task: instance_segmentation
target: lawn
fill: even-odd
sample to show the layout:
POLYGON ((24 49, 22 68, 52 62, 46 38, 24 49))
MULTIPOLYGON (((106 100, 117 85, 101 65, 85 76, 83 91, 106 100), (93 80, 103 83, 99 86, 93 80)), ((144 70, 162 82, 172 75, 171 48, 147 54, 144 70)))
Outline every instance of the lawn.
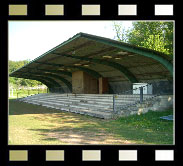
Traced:
POLYGON ((123 144, 121 145, 138 144, 173 144, 173 121, 169 121, 160 119, 160 117, 168 115, 173 114, 173 110, 168 110, 161 112, 153 112, 151 111, 145 114, 139 115, 134 115, 129 117, 123 118, 119 118, 115 120, 106 120, 95 118, 88 116, 77 114, 67 112, 35 105, 25 103, 10 99, 9 102, 9 145, 46 145, 44 144, 53 145, 75 145, 104 144, 116 145, 123 144))

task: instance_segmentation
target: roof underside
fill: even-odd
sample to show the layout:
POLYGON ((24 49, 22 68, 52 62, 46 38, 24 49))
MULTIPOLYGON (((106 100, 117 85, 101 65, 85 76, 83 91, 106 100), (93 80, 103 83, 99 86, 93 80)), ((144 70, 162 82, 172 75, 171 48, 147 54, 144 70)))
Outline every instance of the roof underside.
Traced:
POLYGON ((10 76, 14 77, 18 77, 31 79, 44 78, 46 81, 46 78, 52 79, 61 85, 65 85, 72 86, 72 72, 82 70, 89 73, 97 78, 102 77, 107 77, 110 82, 121 82, 125 81, 136 82, 143 82, 147 80, 151 80, 172 79, 173 67, 173 56, 165 55, 164 54, 147 49, 141 48, 124 43, 109 39, 87 34, 82 33, 78 33, 73 37, 66 41, 32 61, 28 64, 10 74, 10 76))

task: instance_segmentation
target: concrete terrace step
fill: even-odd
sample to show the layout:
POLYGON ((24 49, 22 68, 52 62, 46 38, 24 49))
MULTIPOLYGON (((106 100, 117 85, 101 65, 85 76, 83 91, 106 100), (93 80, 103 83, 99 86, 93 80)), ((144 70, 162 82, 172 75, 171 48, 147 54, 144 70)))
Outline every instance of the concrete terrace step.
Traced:
MULTIPOLYGON (((66 106, 59 107, 58 105, 54 105, 54 106, 47 103, 43 104, 42 105, 42 106, 46 106, 45 107, 57 109, 70 112, 82 114, 91 116, 105 119, 109 119, 113 117, 113 113, 110 111, 106 112, 108 111, 104 111, 93 109, 95 110, 91 109, 88 109, 80 107, 79 108, 77 107, 64 107, 66 106)), ((37 102, 38 103, 33 102, 28 102, 31 104, 41 105, 37 102)))
MULTIPOLYGON (((44 99, 48 99, 53 100, 51 99, 58 100, 66 100, 64 101, 68 100, 77 101, 81 100, 86 101, 100 101, 109 102, 113 102, 113 98, 90 98, 87 96, 80 98, 82 97, 66 97, 62 96, 64 97, 58 96, 59 97, 55 96, 48 96, 50 97, 44 96, 46 97, 34 97, 22 99, 22 100, 35 99, 39 100, 44 99)), ((115 98, 116 103, 117 102, 130 101, 137 101, 141 99, 138 97, 128 98, 124 97, 126 98, 115 98)), ((152 97, 144 97, 144 99, 147 99, 152 97)))
POLYGON ((86 109, 76 108, 71 108, 67 109, 63 108, 61 110, 65 111, 69 111, 70 112, 82 114, 91 116, 105 119, 111 119, 113 117, 113 113, 109 112, 103 112, 95 110, 95 111, 90 109, 86 109))
POLYGON ((27 99, 35 98, 33 99, 37 98, 38 99, 44 98, 46 99, 47 97, 47 99, 51 98, 60 99, 64 98, 73 99, 82 99, 80 100, 87 99, 91 99, 100 100, 104 100, 109 99, 107 100, 112 100, 112 97, 108 98, 110 97, 102 97, 104 98, 100 97, 101 98, 93 97, 86 96, 84 97, 85 96, 81 97, 77 96, 79 97, 67 96, 69 97, 65 96, 36 96, 38 97, 34 96, 36 97, 28 97, 27 99))
MULTIPOLYGON (((92 105, 94 104, 99 107, 105 107, 103 106, 110 107, 112 108, 113 106, 113 102, 112 100, 108 101, 110 100, 105 101, 107 100, 103 101, 91 100, 80 100, 80 99, 78 100, 74 99, 76 100, 65 98, 67 99, 61 98, 63 99, 59 99, 51 98, 52 99, 47 100, 49 99, 39 99, 39 101, 43 101, 47 102, 52 101, 55 103, 60 103, 64 102, 66 104, 85 105, 92 105)), ((137 101, 140 101, 138 100, 128 101, 126 100, 122 101, 124 100, 119 101, 119 100, 114 103, 118 106, 119 105, 124 105, 133 103, 137 101)), ((28 99, 27 101, 36 100, 34 99, 28 99)))
POLYGON ((65 98, 58 98, 60 99, 55 98, 51 98, 47 99, 48 98, 44 98, 36 99, 38 98, 34 99, 35 98, 31 99, 26 99, 29 100, 42 100, 53 101, 68 102, 74 102, 72 103, 76 102, 87 103, 98 104, 96 103, 100 104, 104 103, 102 104, 109 104, 113 103, 113 100, 97 100, 83 99, 79 99, 65 98))
POLYGON ((71 103, 66 103, 62 102, 64 103, 57 102, 45 101, 32 100, 30 101, 25 101, 28 103, 36 103, 40 105, 45 105, 43 104, 54 106, 59 106, 63 107, 61 106, 74 107, 79 108, 94 109, 108 111, 113 111, 112 107, 108 106, 108 107, 100 105, 93 105, 81 103, 79 104, 80 103, 75 104, 71 103))
MULTIPOLYGON (((105 107, 109 108, 113 108, 113 102, 111 99, 110 101, 108 100, 101 101, 93 100, 82 100, 78 99, 80 100, 74 99, 76 100, 71 99, 73 100, 66 98, 67 99, 62 98, 64 99, 54 99, 56 98, 47 99, 41 98, 43 99, 33 99, 21 100, 24 101, 31 101, 36 102, 34 101, 45 102, 50 102, 52 101, 54 103, 60 103, 58 104, 64 103, 61 105, 65 104, 64 105, 68 104, 66 105, 77 105, 77 106, 79 105, 91 107, 98 107, 105 108, 105 107)), ((116 100, 115 103, 116 106, 118 107, 126 105, 126 106, 134 103, 139 102, 139 100, 116 100)))
MULTIPOLYGON (((65 111, 82 114, 101 118, 108 119, 112 118, 114 113, 113 108, 113 95, 107 94, 65 94, 52 93, 48 94, 40 94, 29 96, 25 98, 19 99, 19 101, 22 101, 27 103, 39 105, 47 107, 65 111)), ((122 108, 126 109, 127 106, 133 107, 132 105, 140 100, 140 95, 116 95, 115 100, 115 108, 117 109, 122 108)), ((153 95, 144 95, 143 98, 146 99, 151 97, 153 95)))
POLYGON ((36 103, 36 104, 52 108, 63 110, 69 111, 70 110, 74 110, 70 112, 73 112, 75 110, 82 110, 80 111, 85 110, 89 110, 94 112, 109 113, 114 113, 112 111, 108 109, 108 110, 101 109, 91 108, 80 107, 66 106, 62 106, 58 104, 59 105, 54 105, 46 103, 42 104, 44 103, 40 104, 36 103))
MULTIPOLYGON (((44 94, 38 94, 30 96, 28 97, 37 97, 35 96, 40 97, 45 97, 54 96, 54 97, 58 96, 62 97, 66 96, 71 97, 82 97, 82 98, 87 96, 88 98, 92 97, 90 98, 108 98, 106 97, 111 98, 114 96, 111 94, 76 94, 76 96, 73 94, 64 94, 52 93, 46 94, 46 93, 44 94)), ((119 98, 138 98, 141 96, 139 95, 114 95, 117 96, 119 98)), ((145 94, 142 96, 146 97, 150 97, 154 95, 148 95, 145 94)))
MULTIPOLYGON (((34 97, 30 97, 26 98, 26 100, 29 99, 54 99, 52 98, 57 99, 71 100, 69 99, 76 100, 93 100, 108 101, 106 100, 110 101, 113 101, 113 100, 112 96, 111 98, 91 98, 87 96, 83 97, 74 97, 58 96, 44 96, 38 97, 40 96, 36 97, 36 96, 34 97)), ((131 100, 138 100, 141 98, 139 97, 134 97, 130 98, 129 96, 129 98, 123 97, 125 98, 120 97, 120 98, 118 97, 114 99, 116 100, 115 101, 119 101, 128 100, 126 101, 131 100)), ((146 99, 150 97, 145 97, 144 95, 144 99, 146 99)))
MULTIPOLYGON (((48 98, 44 97, 40 98, 34 97, 35 98, 30 98, 22 99, 22 101, 29 101, 34 100, 45 101, 62 102, 64 102, 70 104, 75 104, 88 105, 92 104, 99 105, 111 106, 112 108, 113 104, 113 100, 111 99, 105 99, 101 100, 95 99, 92 100, 87 98, 83 99, 79 98, 75 97, 77 98, 70 98, 66 97, 66 98, 64 97, 60 98, 52 97, 48 98)), ((118 105, 124 105, 134 103, 139 101, 139 99, 133 99, 129 100, 128 98, 128 101, 125 97, 125 99, 115 99, 115 104, 118 105)))

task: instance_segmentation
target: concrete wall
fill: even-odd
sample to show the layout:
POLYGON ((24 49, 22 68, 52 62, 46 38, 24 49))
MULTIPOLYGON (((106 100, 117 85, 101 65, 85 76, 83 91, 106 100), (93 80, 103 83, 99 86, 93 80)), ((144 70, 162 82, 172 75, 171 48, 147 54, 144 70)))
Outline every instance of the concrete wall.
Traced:
POLYGON ((98 80, 94 78, 88 74, 82 71, 77 71, 72 73, 72 91, 73 93, 84 94, 97 94, 98 92, 98 80))
POLYGON ((135 114, 139 114, 138 115, 146 113, 151 110, 152 111, 166 111, 168 109, 173 109, 173 95, 161 95, 163 96, 158 96, 154 98, 152 98, 149 100, 145 101, 141 104, 142 103, 139 103, 135 105, 130 106, 124 109, 118 109, 118 114, 117 116, 123 117, 135 114))

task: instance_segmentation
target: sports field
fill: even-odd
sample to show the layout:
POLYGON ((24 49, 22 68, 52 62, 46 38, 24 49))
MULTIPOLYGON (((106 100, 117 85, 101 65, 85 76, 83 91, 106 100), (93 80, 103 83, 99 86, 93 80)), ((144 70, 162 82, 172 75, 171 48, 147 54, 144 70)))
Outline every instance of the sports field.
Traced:
POLYGON ((108 145, 121 144, 125 145, 132 144, 173 144, 173 121, 169 121, 160 119, 160 117, 168 115, 173 114, 173 110, 167 110, 163 112, 153 112, 151 111, 146 114, 142 115, 134 115, 129 117, 116 119, 117 120, 106 120, 95 118, 89 116, 71 113, 48 108, 16 101, 15 99, 9 99, 9 132, 8 130, 9 137, 9 145, 47 145, 78 145, 101 144, 110 144, 108 145))

